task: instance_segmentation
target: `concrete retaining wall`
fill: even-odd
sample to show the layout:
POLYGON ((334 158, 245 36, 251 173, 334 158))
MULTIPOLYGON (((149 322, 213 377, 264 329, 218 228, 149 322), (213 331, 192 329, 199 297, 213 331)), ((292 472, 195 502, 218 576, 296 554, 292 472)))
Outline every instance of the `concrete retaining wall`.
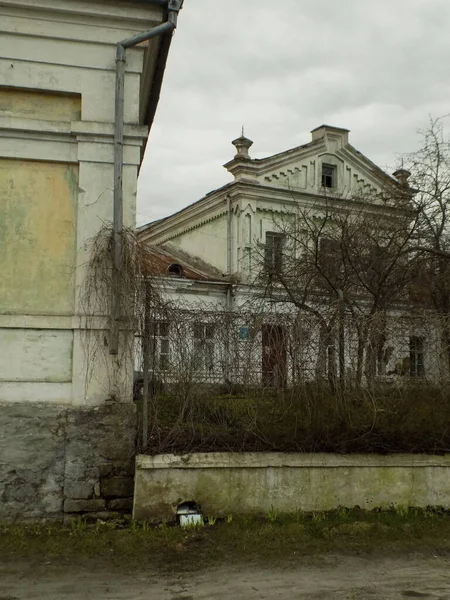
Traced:
POLYGON ((173 519, 178 505, 186 501, 197 501, 206 516, 224 516, 230 514, 264 514, 272 507, 281 512, 324 510, 331 510, 340 506, 352 507, 358 505, 362 508, 387 507, 392 504, 418 507, 439 506, 450 508, 450 456, 404 455, 357 455, 254 453, 210 453, 185 456, 163 455, 153 456, 137 456, 136 463, 134 505, 134 518, 155 521, 173 519))
POLYGON ((91 519, 115 517, 131 511, 132 505, 136 426, 135 408, 133 404, 110 403, 96 408, 76 409, 32 402, 27 404, 0 404, 0 521, 29 520, 62 520, 76 516, 85 516, 91 519))

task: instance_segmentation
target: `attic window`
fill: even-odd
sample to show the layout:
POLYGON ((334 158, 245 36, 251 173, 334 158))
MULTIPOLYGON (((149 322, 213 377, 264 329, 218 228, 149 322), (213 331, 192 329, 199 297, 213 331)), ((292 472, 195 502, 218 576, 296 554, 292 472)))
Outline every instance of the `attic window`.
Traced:
POLYGON ((183 275, 183 268, 180 264, 176 263, 172 263, 168 268, 168 273, 172 276, 178 277, 182 277, 183 275))
POLYGON ((336 167, 332 165, 322 164, 322 187, 331 188, 336 188, 336 167))

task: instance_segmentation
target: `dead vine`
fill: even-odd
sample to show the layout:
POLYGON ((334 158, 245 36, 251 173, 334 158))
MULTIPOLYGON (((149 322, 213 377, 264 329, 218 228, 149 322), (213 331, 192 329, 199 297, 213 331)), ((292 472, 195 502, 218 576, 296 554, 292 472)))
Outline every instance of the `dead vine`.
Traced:
POLYGON ((136 339, 141 340, 144 326, 146 306, 161 306, 161 299, 146 272, 149 258, 146 249, 138 241, 135 230, 131 228, 124 228, 122 235, 122 249, 121 266, 118 279, 115 283, 119 299, 119 352, 117 356, 110 356, 108 342, 111 329, 111 306, 113 279, 112 259, 113 255, 113 230, 112 223, 107 222, 87 244, 89 255, 83 284, 80 294, 80 305, 83 323, 83 342, 86 364, 85 395, 88 396, 90 386, 94 379, 111 399, 119 399, 131 393, 131 385, 136 347, 136 339))

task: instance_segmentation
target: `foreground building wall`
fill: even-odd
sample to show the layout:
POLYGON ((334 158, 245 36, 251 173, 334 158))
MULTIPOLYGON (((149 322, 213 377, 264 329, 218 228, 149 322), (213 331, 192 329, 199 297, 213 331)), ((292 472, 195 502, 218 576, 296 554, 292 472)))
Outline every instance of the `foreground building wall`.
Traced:
POLYGON ((185 456, 163 455, 137 457, 133 517, 150 521, 173 520, 179 505, 185 502, 196 502, 205 516, 223 517, 232 514, 266 514, 270 509, 282 512, 331 510, 342 506, 350 508, 357 505, 364 509, 397 505, 417 507, 438 506, 450 508, 450 489, 448 482, 450 471, 450 456, 398 455, 382 456, 368 455, 298 454, 266 453, 210 453, 185 456))
MULTIPOLYGON (((109 491, 104 477, 122 477, 133 451, 135 440, 135 412, 132 400, 132 356, 117 358, 108 354, 108 314, 100 314, 87 324, 84 315, 83 292, 91 240, 113 217, 116 43, 159 24, 168 16, 161 5, 123 0, 4 0, 0 7, 1 48, 0 75, 0 519, 54 517, 80 512, 83 501, 86 511, 110 509, 108 498, 125 498, 131 495, 129 484, 115 479, 116 493, 109 491), (94 329, 105 342, 102 352, 87 352, 87 329, 94 329), (113 397, 116 404, 104 402, 113 397)), ((160 80, 155 84, 155 69, 161 74, 171 39, 158 38, 128 51, 125 82, 125 132, 123 182, 124 226, 134 227, 137 174, 158 96, 160 80)))
POLYGON ((68 408, 63 406, 35 403, 31 407, 29 403, 7 403, 0 405, 0 520, 56 520, 84 516, 89 519, 110 518, 130 511, 132 503, 135 442, 135 416, 134 407, 127 404, 106 404, 97 408, 68 408))

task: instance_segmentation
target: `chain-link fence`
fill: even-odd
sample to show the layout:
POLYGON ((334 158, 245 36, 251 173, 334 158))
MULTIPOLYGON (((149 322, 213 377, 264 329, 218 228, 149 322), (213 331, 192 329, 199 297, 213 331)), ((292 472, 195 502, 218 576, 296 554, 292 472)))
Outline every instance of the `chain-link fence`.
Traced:
MULTIPOLYGON (((449 380, 450 348, 450 319, 433 315, 412 316, 379 314, 369 317, 336 316, 320 319, 307 313, 256 315, 252 313, 193 311, 167 309, 154 312, 149 322, 147 347, 150 378, 154 386, 174 388, 194 383, 197 388, 205 385, 223 389, 238 387, 242 389, 258 388, 281 389, 314 382, 321 386, 335 383, 345 387, 383 382, 390 385, 427 384, 440 385, 449 380)), ((143 371, 142 339, 137 344, 137 371, 143 371)))
POLYGON ((218 312, 205 310, 166 309, 153 311, 147 321, 145 340, 138 338, 135 396, 137 402, 148 407, 148 447, 151 451, 234 450, 249 449, 361 451, 415 451, 435 451, 447 447, 446 419, 449 415, 447 386, 450 372, 450 323, 448 318, 431 315, 378 314, 367 317, 334 310, 327 314, 312 315, 304 311, 293 313, 218 312), (148 384, 144 385, 144 370, 148 372, 148 384), (399 427, 388 435, 395 422, 399 427))

